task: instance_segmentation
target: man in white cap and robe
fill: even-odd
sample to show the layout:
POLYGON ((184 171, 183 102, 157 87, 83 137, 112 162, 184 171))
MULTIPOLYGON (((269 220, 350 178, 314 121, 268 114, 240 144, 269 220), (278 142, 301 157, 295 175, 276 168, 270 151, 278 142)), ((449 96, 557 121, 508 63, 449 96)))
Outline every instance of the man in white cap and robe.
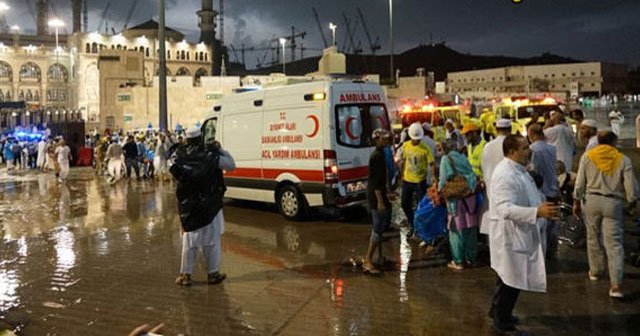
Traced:
POLYGON ((622 125, 624 124, 625 120, 625 118, 623 114, 618 110, 613 109, 609 114, 609 117, 611 128, 613 132, 619 138, 621 134, 622 125))
POLYGON ((587 142, 585 151, 588 151, 594 148, 598 145, 598 126, 596 121, 592 119, 584 119, 580 125, 579 133, 582 140, 587 142))
POLYGON ((485 145, 483 150, 481 163, 487 198, 483 204, 481 209, 480 232, 484 234, 488 234, 488 228, 489 222, 488 218, 489 202, 491 195, 490 187, 492 174, 496 167, 504 158, 502 147, 505 138, 512 133, 512 123, 510 119, 501 119, 495 122, 497 137, 485 145))
POLYGON ((224 232, 223 199, 226 188, 224 184, 223 171, 230 171, 235 169, 235 162, 229 152, 222 149, 219 143, 215 141, 211 144, 205 144, 199 127, 192 127, 186 131, 187 143, 179 145, 174 154, 174 163, 169 170, 177 181, 176 193, 178 201, 178 207, 182 228, 182 250, 180 274, 175 281, 177 285, 190 287, 198 250, 202 250, 207 270, 207 283, 213 285, 221 283, 227 276, 220 272, 221 256, 221 236, 224 232))
POLYGON ((561 161, 565 164, 566 169, 570 171, 572 168, 576 145, 574 135, 570 127, 566 125, 563 113, 558 111, 552 111, 551 126, 545 129, 544 133, 548 143, 556 147, 557 155, 557 159, 561 161))

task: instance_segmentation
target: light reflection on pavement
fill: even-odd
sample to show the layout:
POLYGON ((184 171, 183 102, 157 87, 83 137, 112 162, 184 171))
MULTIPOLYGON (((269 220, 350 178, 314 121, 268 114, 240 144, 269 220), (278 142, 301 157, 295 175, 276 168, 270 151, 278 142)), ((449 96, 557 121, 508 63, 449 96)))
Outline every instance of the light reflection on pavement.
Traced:
MULTIPOLYGON (((446 268, 443 254, 425 257, 416 244, 405 239, 406 228, 387 235, 383 255, 393 261, 381 278, 365 277, 357 265, 367 247, 370 227, 368 216, 349 221, 327 218, 295 223, 284 220, 267 205, 235 201, 226 203, 225 213, 227 231, 223 238, 223 270, 230 277, 220 286, 206 286, 204 270, 201 266, 194 275, 195 285, 190 288, 178 288, 172 283, 179 269, 180 237, 173 184, 142 181, 109 185, 85 169, 73 169, 68 185, 59 185, 51 175, 30 174, 14 179, 0 175, 0 235, 3 239, 0 269, 0 328, 15 328, 24 335, 124 335, 140 324, 162 322, 166 324, 165 335, 241 335, 245 334, 322 335, 369 335, 482 334, 490 331, 486 311, 495 279, 488 266, 453 274, 446 268)), ((526 329, 538 334, 596 334, 614 330, 620 334, 633 334, 639 326, 640 316, 636 301, 615 304, 606 297, 606 283, 591 284, 586 277, 586 260, 583 251, 562 250, 560 262, 550 268, 549 294, 523 294, 516 309, 526 329)), ((640 292, 639 271, 629 267, 625 288, 632 293, 640 292)))

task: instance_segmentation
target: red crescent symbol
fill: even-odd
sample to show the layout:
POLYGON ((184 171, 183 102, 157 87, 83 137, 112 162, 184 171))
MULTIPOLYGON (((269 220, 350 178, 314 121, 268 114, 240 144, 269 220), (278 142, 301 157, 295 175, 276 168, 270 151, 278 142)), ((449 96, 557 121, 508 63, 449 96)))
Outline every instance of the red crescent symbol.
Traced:
POLYGON ((309 119, 313 120, 314 124, 314 130, 310 134, 306 134, 307 137, 312 138, 316 136, 318 134, 320 126, 318 118, 316 115, 310 115, 305 119, 309 119))
POLYGON ((345 130, 348 137, 353 140, 357 140, 359 137, 360 136, 355 136, 351 131, 351 123, 357 118, 353 117, 349 117, 346 121, 346 128, 345 130))

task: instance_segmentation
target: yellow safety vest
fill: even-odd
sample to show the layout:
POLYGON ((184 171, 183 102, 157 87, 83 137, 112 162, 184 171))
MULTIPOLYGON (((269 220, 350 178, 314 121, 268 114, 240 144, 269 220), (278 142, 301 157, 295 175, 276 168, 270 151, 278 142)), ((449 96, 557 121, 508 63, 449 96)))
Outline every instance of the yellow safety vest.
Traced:
POLYGON ((474 147, 470 144, 468 144, 467 149, 468 159, 470 163, 475 174, 479 177, 483 177, 482 168, 482 155, 483 149, 486 144, 486 142, 483 138, 478 145, 474 147))
POLYGON ((434 134, 434 141, 437 143, 443 143, 446 139, 446 132, 443 126, 436 126, 438 127, 433 127, 432 130, 434 134))

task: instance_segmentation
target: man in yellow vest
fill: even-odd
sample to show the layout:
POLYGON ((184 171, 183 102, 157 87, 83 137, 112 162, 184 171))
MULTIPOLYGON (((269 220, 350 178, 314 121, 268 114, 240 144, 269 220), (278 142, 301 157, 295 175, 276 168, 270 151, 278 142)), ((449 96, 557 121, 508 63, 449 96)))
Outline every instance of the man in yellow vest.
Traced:
POLYGON ((490 108, 486 107, 482 109, 482 113, 480 117, 480 121, 482 125, 483 136, 486 141, 496 137, 497 132, 495 127, 495 123, 496 119, 495 114, 490 108))
POLYGON ((486 142, 480 135, 481 130, 474 122, 469 122, 465 124, 461 133, 464 135, 468 143, 467 148, 467 153, 468 159, 471 165, 476 176, 482 179, 483 175, 482 170, 482 155, 484 147, 486 142))

